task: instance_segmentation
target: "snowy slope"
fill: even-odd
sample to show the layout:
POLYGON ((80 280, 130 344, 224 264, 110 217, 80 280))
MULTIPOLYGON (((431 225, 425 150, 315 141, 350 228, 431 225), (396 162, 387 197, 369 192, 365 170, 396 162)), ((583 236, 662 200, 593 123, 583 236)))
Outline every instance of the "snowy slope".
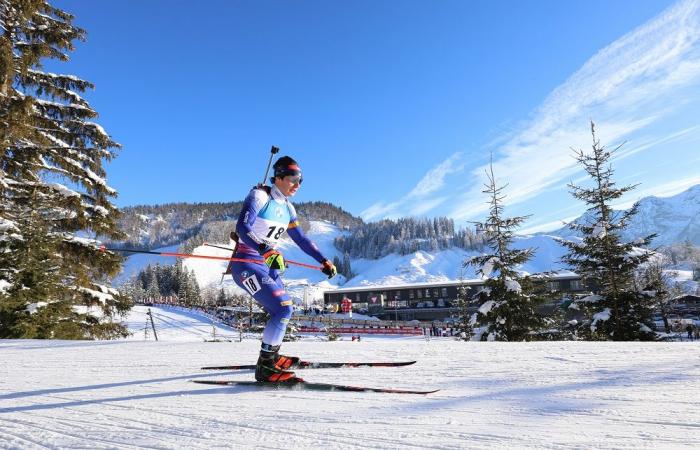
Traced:
POLYGON ((222 339, 238 339, 238 333, 231 328, 215 321, 196 311, 188 311, 183 308, 150 307, 135 305, 122 321, 132 334, 130 340, 155 340, 147 313, 150 309, 159 341, 199 341, 210 340, 214 337, 222 339))
MULTIPOLYGON (((342 287, 349 287, 369 285, 399 285, 409 283, 419 283, 445 281, 451 281, 477 278, 473 267, 463 268, 463 262, 478 253, 456 248, 434 252, 420 251, 407 255, 391 254, 377 260, 352 260, 353 270, 359 274, 342 287)), ((536 254, 532 260, 519 269, 524 272, 536 273, 554 270, 561 270, 565 268, 558 262, 566 251, 553 237, 543 236, 526 236, 517 238, 514 244, 514 248, 536 248, 536 254)))
POLYGON ((374 449, 437 448, 442 449, 567 448, 697 448, 699 415, 696 401, 700 393, 700 345, 696 343, 621 343, 565 342, 537 343, 462 343, 445 338, 428 341, 415 338, 393 339, 364 339, 360 343, 346 340, 334 342, 304 341, 285 344, 285 351, 321 361, 417 359, 417 365, 406 367, 298 371, 308 381, 347 382, 358 385, 443 389, 428 396, 341 392, 286 391, 202 386, 187 382, 192 379, 252 379, 251 371, 204 373, 199 366, 223 363, 253 363, 260 344, 254 340, 220 343, 165 341, 0 341, 0 449, 87 448, 92 449, 331 448, 374 449))

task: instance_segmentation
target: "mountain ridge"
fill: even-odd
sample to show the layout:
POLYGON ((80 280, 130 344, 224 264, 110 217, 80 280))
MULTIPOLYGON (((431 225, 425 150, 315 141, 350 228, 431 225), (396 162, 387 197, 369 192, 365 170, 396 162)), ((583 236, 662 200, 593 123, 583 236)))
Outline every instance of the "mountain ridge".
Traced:
MULTIPOLYGON (((688 241, 695 245, 700 245, 700 185, 695 185, 684 191, 673 196, 665 197, 647 196, 638 201, 638 213, 632 217, 627 228, 620 234, 623 240, 631 242, 652 234, 658 234, 651 244, 661 247, 688 241)), ((552 235, 567 239, 578 235, 565 226, 553 231, 535 234, 542 235, 552 235)), ((586 219, 590 216, 584 213, 572 222, 577 223, 586 219)), ((615 210, 618 216, 622 210, 615 210)))

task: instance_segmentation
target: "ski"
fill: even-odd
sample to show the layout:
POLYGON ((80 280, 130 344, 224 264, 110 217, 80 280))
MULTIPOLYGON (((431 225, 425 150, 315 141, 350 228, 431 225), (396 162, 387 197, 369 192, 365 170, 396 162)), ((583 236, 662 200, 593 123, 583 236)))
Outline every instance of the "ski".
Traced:
POLYGON ((437 392, 440 390, 411 390, 405 389, 383 388, 363 387, 350 385, 309 382, 299 379, 299 381, 291 382, 282 382, 278 383, 270 382, 246 381, 224 380, 189 380, 195 383, 208 385, 231 386, 246 386, 276 389, 289 389, 323 391, 371 392, 382 393, 409 394, 425 395, 437 392))
MULTIPOLYGON (((363 367, 396 367, 412 365, 417 361, 379 362, 325 362, 303 361, 298 361, 297 363, 287 368, 287 370, 300 369, 313 369, 336 368, 363 367)), ((234 365, 216 366, 202 367, 201 370, 254 370, 256 366, 254 365, 234 365)))

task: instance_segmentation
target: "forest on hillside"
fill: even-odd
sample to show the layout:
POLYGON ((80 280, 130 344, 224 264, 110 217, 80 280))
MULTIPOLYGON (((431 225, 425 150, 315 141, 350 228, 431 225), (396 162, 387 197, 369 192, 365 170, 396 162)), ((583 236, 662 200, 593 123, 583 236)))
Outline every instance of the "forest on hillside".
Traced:
MULTIPOLYGON (((145 205, 122 208, 118 224, 120 229, 128 238, 113 245, 124 248, 151 249, 185 243, 185 249, 190 250, 204 242, 227 242, 229 233, 233 230, 242 206, 244 202, 228 202, 224 203, 175 203, 159 205, 145 205)), ((342 229, 349 230, 362 225, 363 221, 338 207, 327 202, 302 202, 295 205, 303 229, 308 229, 308 220, 321 220, 329 222, 342 229)))
POLYGON ((338 237, 335 241, 336 248, 354 258, 377 259, 392 253, 404 255, 420 250, 431 251, 437 251, 455 247, 467 250, 480 250, 484 247, 486 240, 484 236, 468 228, 456 230, 454 220, 445 217, 431 218, 403 218, 396 220, 384 220, 377 222, 363 224, 355 228, 347 235, 338 237))

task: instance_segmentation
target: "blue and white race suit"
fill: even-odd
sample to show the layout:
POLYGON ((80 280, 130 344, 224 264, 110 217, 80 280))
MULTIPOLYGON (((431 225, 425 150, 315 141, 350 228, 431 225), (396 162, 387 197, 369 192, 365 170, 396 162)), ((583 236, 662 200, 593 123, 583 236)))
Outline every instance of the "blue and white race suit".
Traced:
MULTIPOLYGON (((252 189, 244 202, 236 227, 239 240, 234 258, 259 259, 261 254, 275 248, 285 232, 306 253, 320 263, 326 259, 312 241, 306 237, 299 225, 295 208, 276 186, 270 187, 257 187, 252 189)), ((286 292, 278 271, 263 264, 242 262, 231 262, 230 267, 234 281, 251 295, 268 313, 271 317, 263 333, 263 343, 272 346, 280 345, 293 311, 292 300, 286 292)))

